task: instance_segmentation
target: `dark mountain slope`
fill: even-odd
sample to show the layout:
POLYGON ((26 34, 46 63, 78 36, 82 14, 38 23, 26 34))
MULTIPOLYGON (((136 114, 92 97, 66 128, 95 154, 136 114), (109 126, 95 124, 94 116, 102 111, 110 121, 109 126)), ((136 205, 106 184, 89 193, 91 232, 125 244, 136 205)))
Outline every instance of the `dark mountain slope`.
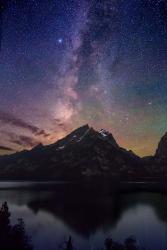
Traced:
POLYGON ((64 138, 53 144, 47 146, 39 145, 29 151, 24 151, 8 156, 0 157, 0 177, 3 178, 50 178, 68 178, 93 177, 111 177, 116 176, 121 177, 138 176, 143 175, 142 164, 142 160, 131 151, 127 151, 119 146, 113 137, 112 134, 104 130, 96 131, 87 125, 85 125, 75 130, 64 138))
POLYGON ((158 147, 154 156, 146 157, 144 159, 144 165, 147 170, 149 176, 165 178, 166 180, 167 176, 167 132, 160 140, 158 147))

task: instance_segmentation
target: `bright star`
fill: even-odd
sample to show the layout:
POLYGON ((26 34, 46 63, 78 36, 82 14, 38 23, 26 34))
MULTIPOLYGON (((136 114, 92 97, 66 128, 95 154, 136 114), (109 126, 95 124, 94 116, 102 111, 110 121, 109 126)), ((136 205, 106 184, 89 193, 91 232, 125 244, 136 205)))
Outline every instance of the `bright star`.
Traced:
POLYGON ((62 44, 63 43, 63 39, 61 38, 59 38, 58 41, 59 44, 62 44))

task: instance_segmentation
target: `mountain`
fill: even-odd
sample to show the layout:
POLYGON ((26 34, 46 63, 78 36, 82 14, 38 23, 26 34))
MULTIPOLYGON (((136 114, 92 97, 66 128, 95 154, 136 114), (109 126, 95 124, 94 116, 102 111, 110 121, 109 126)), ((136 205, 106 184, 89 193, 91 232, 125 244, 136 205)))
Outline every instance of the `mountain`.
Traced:
POLYGON ((155 157, 163 159, 167 159, 167 132, 161 139, 158 145, 158 147, 156 151, 155 157))
POLYGON ((146 157, 142 160, 144 160, 144 164, 145 168, 147 171, 149 176, 165 178, 166 180, 167 176, 167 132, 160 140, 160 141, 157 148, 156 152, 154 156, 146 157))
POLYGON ((66 179, 94 177, 112 177, 125 178, 142 176, 144 172, 142 167, 143 161, 140 157, 136 156, 132 151, 128 151, 118 145, 111 133, 103 129, 97 131, 87 125, 85 125, 75 130, 64 138, 50 145, 44 146, 40 144, 29 151, 25 150, 9 156, 4 156, 0 158, 0 178, 5 178, 28 179, 32 178, 37 179, 45 178, 50 179, 66 179))
POLYGON ((50 145, 44 146, 40 144, 35 147, 30 151, 26 150, 14 154, 0 157, 0 179, 68 179, 89 178, 93 177, 100 178, 111 178, 127 180, 133 180, 145 178, 167 178, 167 133, 162 137, 158 145, 155 155, 141 158, 134 154, 131 150, 129 151, 119 146, 111 133, 103 129, 97 131, 87 125, 78 128, 62 139, 50 145))

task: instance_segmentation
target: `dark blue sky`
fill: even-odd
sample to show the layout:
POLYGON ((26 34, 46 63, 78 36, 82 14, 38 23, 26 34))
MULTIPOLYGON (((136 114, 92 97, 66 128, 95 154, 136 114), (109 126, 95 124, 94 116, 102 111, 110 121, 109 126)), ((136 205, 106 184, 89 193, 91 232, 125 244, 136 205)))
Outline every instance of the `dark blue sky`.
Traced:
POLYGON ((77 0, 41 0, 15 1, 9 0, 4 2, 4 7, 2 13, 2 25, 0 60, 0 137, 1 148, 6 147, 18 150, 25 148, 30 148, 40 142, 45 143, 50 143, 65 135, 74 128, 84 123, 88 123, 98 129, 102 127, 111 131, 121 145, 132 150, 141 155, 152 154, 160 137, 167 131, 167 118, 166 114, 167 106, 167 4, 165 0, 85 0, 81 1, 77 0))

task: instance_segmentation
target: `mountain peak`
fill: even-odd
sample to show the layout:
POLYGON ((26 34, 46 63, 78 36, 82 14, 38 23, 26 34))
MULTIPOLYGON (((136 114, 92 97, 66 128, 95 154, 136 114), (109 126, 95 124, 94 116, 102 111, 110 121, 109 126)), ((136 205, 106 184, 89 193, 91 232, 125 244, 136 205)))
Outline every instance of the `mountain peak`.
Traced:
POLYGON ((83 125, 77 129, 82 128, 89 129, 89 127, 90 129, 89 124, 85 124, 83 125))
POLYGON ((99 133, 100 135, 103 140, 107 140, 109 143, 118 148, 119 146, 116 141, 112 134, 108 131, 104 129, 100 129, 99 133))
POLYGON ((86 124, 76 129, 62 139, 53 144, 45 146, 39 145, 27 152, 21 152, 15 155, 0 159, 0 163, 1 167, 0 172, 0 177, 8 177, 12 176, 25 178, 30 177, 45 178, 67 178, 96 177, 111 177, 119 176, 134 175, 138 174, 138 167, 141 163, 140 159, 119 146, 110 132, 109 132, 104 129, 97 131, 87 124, 86 124), (22 176, 19 174, 21 170, 22 176), (136 167, 134 172, 134 166, 136 167))
POLYGON ((84 136, 85 135, 86 135, 91 128, 88 124, 86 124, 74 130, 69 134, 65 137, 61 139, 52 145, 55 145, 59 147, 60 148, 61 146, 61 148, 66 146, 66 145, 70 143, 79 142, 84 136))
POLYGON ((99 133, 104 137, 108 136, 110 133, 104 129, 100 129, 99 133))
POLYGON ((90 129, 89 125, 87 124, 82 125, 81 127, 79 127, 72 132, 72 133, 75 132, 79 132, 77 131, 83 132, 88 131, 86 130, 90 129))
POLYGON ((99 129, 101 130, 97 131, 92 127, 91 127, 87 124, 84 125, 74 130, 69 134, 65 137, 52 145, 62 149, 66 148, 66 146, 77 143, 82 142, 88 144, 92 143, 91 144, 97 140, 99 140, 99 139, 117 148, 119 148, 119 146, 111 133, 104 129, 99 129))

